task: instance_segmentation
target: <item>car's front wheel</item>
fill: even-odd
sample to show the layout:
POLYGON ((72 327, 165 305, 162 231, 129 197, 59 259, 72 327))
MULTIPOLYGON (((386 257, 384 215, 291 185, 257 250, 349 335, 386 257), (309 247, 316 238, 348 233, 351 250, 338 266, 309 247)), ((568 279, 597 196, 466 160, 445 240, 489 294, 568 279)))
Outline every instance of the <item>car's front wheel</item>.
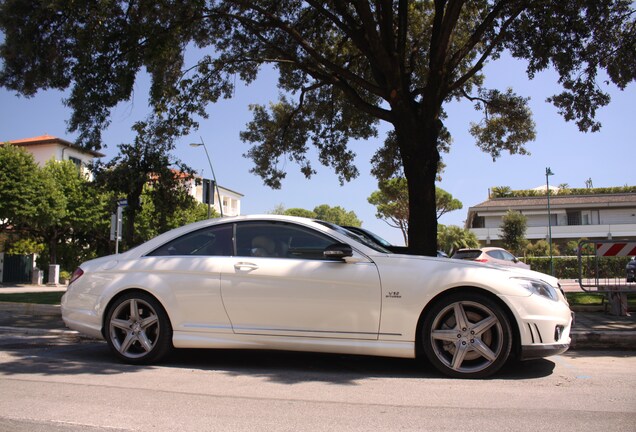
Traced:
POLYGON ((422 328, 421 339, 426 356, 433 365, 444 374, 454 377, 465 378, 481 378, 492 375, 500 369, 509 358, 512 345, 512 332, 509 320, 500 306, 485 295, 474 293, 456 293, 439 300, 428 312, 422 328))
POLYGON ((107 343, 116 356, 124 362, 134 364, 146 364, 158 361, 172 349, 172 328, 166 313, 161 305, 154 297, 142 292, 132 292, 123 295, 112 304, 106 318, 106 328, 105 335, 107 343))

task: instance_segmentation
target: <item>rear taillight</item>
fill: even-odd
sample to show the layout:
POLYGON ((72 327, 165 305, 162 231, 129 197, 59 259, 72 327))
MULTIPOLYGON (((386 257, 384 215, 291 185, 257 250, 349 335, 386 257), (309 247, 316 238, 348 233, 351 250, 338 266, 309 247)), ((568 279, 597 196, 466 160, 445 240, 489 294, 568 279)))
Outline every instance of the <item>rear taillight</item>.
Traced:
POLYGON ((82 276, 84 273, 82 269, 78 267, 73 273, 70 279, 69 284, 69 285, 71 284, 82 276))
POLYGON ((483 259, 483 258, 481 259, 475 259, 474 261, 478 262, 482 262, 483 263, 488 262, 488 259, 483 259))

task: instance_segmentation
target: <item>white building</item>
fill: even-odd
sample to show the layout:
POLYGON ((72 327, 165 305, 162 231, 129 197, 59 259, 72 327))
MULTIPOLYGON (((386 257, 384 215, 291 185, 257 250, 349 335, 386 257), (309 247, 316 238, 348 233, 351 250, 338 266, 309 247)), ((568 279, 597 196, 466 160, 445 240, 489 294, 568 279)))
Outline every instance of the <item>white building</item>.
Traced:
POLYGON ((501 229, 502 219, 508 210, 518 211, 527 217, 527 225, 526 238, 530 240, 548 239, 550 228, 553 242, 558 243, 566 243, 571 240, 588 239, 617 239, 636 240, 636 193, 591 194, 587 195, 550 194, 550 224, 548 224, 548 199, 546 195, 540 196, 504 198, 493 198, 468 209, 466 227, 475 233, 480 242, 487 244, 496 244, 501 238, 501 229))
MULTIPOLYGON (((52 159, 58 161, 69 160, 75 163, 78 167, 83 168, 92 163, 94 159, 106 156, 99 152, 85 149, 70 142, 50 135, 44 135, 36 137, 10 141, 7 142, 12 145, 24 148, 33 155, 35 160, 40 166, 44 166, 46 162, 52 159)), ((90 175, 89 171, 85 169, 82 171, 90 175)))
MULTIPOLYGON (((214 203, 213 207, 220 215, 220 203, 222 203, 223 209, 222 216, 237 216, 241 214, 241 199, 244 195, 238 192, 229 189, 222 186, 217 186, 219 187, 214 189, 214 203)), ((202 178, 198 176, 195 181, 191 181, 189 186, 190 188, 190 194, 196 198, 198 202, 203 202, 203 191, 202 178)))
MULTIPOLYGON (((50 135, 44 135, 37 137, 8 141, 9 144, 25 148, 29 152, 33 155, 36 162, 42 167, 48 161, 52 159, 60 161, 65 160, 73 161, 78 167, 85 167, 94 161, 94 159, 106 156, 99 152, 85 149, 70 142, 50 135)), ((223 216, 233 216, 240 215, 241 209, 240 205, 243 195, 239 193, 219 185, 218 192, 215 188, 215 203, 213 207, 220 214, 220 203, 223 203, 223 216)), ((190 185, 190 192, 199 202, 203 202, 202 184, 196 185, 194 181, 190 185)), ((85 173, 90 176, 89 170, 84 170, 85 173)))

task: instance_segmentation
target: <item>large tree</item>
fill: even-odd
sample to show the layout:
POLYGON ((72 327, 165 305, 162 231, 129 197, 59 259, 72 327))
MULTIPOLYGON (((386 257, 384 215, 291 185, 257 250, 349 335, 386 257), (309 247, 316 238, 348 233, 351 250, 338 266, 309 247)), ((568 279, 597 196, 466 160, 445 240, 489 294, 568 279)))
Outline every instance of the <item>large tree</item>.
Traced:
POLYGON ((284 157, 296 162, 307 177, 315 173, 308 155, 309 142, 317 148, 320 162, 333 167, 343 181, 357 176, 354 155, 347 145, 349 139, 374 137, 379 121, 391 124, 391 135, 374 159, 374 170, 385 178, 402 172, 407 179, 409 194, 409 246, 418 253, 436 254, 435 180, 441 152, 450 146, 450 136, 444 126, 445 104, 454 99, 470 99, 484 114, 481 122, 470 127, 478 146, 496 158, 502 151, 525 153, 524 145, 536 134, 526 99, 509 89, 486 88, 482 71, 487 62, 505 52, 528 61, 528 77, 551 67, 558 73, 563 92, 551 98, 565 119, 575 121, 582 131, 597 130, 596 110, 609 102, 609 96, 597 82, 602 79, 623 89, 636 75, 634 11, 631 0, 466 0, 392 1, 201 0, 195 1, 3 0, 0 10, 0 28, 6 36, 0 50, 3 61, 0 84, 27 96, 42 88, 73 89, 67 102, 73 109, 69 128, 80 131, 80 141, 91 147, 100 146, 100 131, 108 124, 109 110, 119 102, 131 98, 137 73, 144 68, 153 76, 150 98, 156 114, 166 120, 176 135, 196 125, 194 115, 205 116, 205 105, 222 97, 230 97, 236 77, 252 82, 263 65, 274 64, 280 74, 281 99, 269 107, 253 106, 254 118, 242 138, 254 144, 247 154, 255 163, 254 171, 273 187, 279 187, 285 175, 278 163, 284 157), (184 53, 189 48, 200 57, 196 65, 185 65, 184 53))
POLYGON ((0 145, 0 199, 0 232, 9 231, 14 234, 19 234, 48 225, 52 220, 56 220, 62 217, 64 213, 63 202, 65 198, 50 176, 43 175, 32 154, 28 152, 23 148, 7 144, 0 145))
POLYGON ((63 269, 72 271, 77 264, 84 259, 94 257, 100 245, 107 244, 108 218, 105 198, 71 161, 48 161, 43 168, 38 166, 32 155, 21 148, 7 144, 0 147, 0 232, 7 234, 12 245, 11 250, 22 249, 22 252, 29 252, 27 245, 32 245, 30 252, 35 252, 41 244, 45 246, 46 256, 42 258, 44 264, 61 264, 63 269), (14 246, 21 245, 20 249, 14 246))
POLYGON ((42 238, 48 247, 48 258, 50 264, 60 264, 66 271, 73 271, 76 265, 80 263, 82 257, 86 258, 86 249, 97 250, 99 243, 104 244, 108 230, 108 219, 107 199, 72 161, 63 161, 49 160, 41 170, 41 176, 51 179, 57 190, 58 200, 57 204, 62 210, 58 216, 47 221, 47 223, 39 227, 34 226, 30 227, 30 232, 42 238), (61 258, 58 254, 59 250, 66 251, 61 258))

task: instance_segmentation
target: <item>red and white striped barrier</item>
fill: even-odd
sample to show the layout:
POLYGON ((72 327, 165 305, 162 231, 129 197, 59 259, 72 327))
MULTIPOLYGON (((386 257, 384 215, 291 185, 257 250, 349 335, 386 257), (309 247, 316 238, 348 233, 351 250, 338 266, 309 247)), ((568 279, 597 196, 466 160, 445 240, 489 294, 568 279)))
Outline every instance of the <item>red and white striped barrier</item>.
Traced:
POLYGON ((601 243, 596 243, 596 256, 636 256, 636 242, 603 242, 601 243))

